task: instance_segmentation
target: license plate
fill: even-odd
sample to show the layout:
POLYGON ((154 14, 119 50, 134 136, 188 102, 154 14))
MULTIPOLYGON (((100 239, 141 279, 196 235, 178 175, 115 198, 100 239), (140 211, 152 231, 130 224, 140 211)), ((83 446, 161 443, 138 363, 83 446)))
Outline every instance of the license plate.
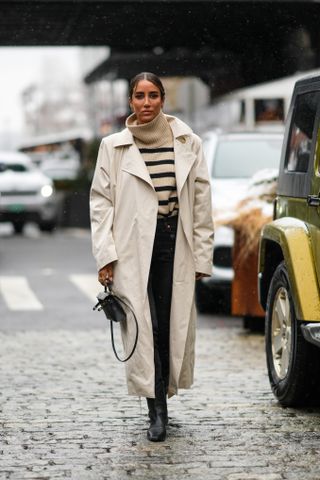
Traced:
POLYGON ((18 204, 14 204, 9 206, 8 205, 8 209, 10 212, 19 213, 25 210, 25 209, 24 205, 18 204))

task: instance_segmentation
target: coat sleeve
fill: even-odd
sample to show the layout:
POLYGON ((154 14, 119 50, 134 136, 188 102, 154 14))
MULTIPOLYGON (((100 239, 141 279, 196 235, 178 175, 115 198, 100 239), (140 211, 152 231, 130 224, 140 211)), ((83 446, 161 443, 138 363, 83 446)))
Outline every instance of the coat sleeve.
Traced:
POLYGON ((196 149, 197 159, 195 165, 195 190, 193 212, 193 238, 194 252, 195 268, 196 272, 212 275, 213 245, 214 230, 212 208, 211 188, 208 171, 207 164, 204 157, 201 140, 196 136, 197 145, 196 149))
POLYGON ((90 216, 91 226, 92 248, 93 254, 96 260, 98 270, 108 264, 117 260, 117 256, 113 234, 114 205, 110 177, 111 166, 110 157, 107 146, 104 139, 103 139, 100 145, 97 161, 94 174, 90 192, 90 216))

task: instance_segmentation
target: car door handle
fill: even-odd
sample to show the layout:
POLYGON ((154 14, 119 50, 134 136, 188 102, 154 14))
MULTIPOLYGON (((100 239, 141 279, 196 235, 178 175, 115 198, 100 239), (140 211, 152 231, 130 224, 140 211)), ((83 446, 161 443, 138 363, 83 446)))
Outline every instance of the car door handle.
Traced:
POLYGON ((307 202, 308 206, 312 206, 316 207, 320 206, 320 197, 315 195, 308 195, 307 198, 307 202))

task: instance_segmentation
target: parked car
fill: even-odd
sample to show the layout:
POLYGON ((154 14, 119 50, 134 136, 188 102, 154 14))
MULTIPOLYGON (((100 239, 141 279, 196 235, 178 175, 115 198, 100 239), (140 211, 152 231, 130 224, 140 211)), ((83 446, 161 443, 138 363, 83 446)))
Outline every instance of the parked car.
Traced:
MULTIPOLYGON (((269 133, 263 132, 233 132, 211 131, 203 135, 204 154, 206 158, 211 179, 213 212, 216 218, 222 215, 227 215, 234 211, 239 201, 245 196, 252 177, 259 171, 266 168, 270 169, 279 168, 282 141, 283 137, 283 132, 269 133)), ((198 311, 204 311, 217 307, 222 301, 222 307, 226 312, 230 307, 230 291, 234 273, 232 266, 232 254, 234 242, 234 233, 231 227, 220 225, 215 231, 212 277, 204 278, 197 282, 196 289, 196 296, 198 311)))
POLYGON ((259 279, 259 296, 261 304, 266 311, 266 352, 268 371, 272 391, 280 403, 285 406, 296 406, 320 402, 320 273, 320 152, 319 148, 320 108, 320 75, 298 81, 295 86, 287 120, 281 158, 274 220, 263 228, 260 244, 259 279))
POLYGON ((51 231, 55 228, 57 219, 57 204, 54 187, 51 179, 46 176, 35 166, 27 155, 19 152, 0 152, 0 222, 11 222, 16 233, 22 233, 24 225, 27 221, 36 222, 42 231, 51 231))
POLYGON ((80 170, 80 163, 78 159, 48 159, 44 160, 40 166, 40 168, 43 173, 54 181, 67 180, 74 180, 78 177, 80 170))

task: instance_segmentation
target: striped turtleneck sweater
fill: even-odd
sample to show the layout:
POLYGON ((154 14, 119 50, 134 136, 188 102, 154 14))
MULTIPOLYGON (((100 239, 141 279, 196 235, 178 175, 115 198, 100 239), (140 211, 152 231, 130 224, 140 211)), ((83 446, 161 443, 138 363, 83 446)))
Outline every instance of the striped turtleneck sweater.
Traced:
POLYGON ((153 185, 158 197, 158 217, 166 217, 178 214, 178 200, 176 187, 175 168, 175 158, 173 144, 173 137, 171 129, 167 120, 164 114, 161 112, 152 121, 145 124, 137 124, 135 113, 127 117, 126 126, 131 132, 134 137, 137 146, 149 172, 153 185))

